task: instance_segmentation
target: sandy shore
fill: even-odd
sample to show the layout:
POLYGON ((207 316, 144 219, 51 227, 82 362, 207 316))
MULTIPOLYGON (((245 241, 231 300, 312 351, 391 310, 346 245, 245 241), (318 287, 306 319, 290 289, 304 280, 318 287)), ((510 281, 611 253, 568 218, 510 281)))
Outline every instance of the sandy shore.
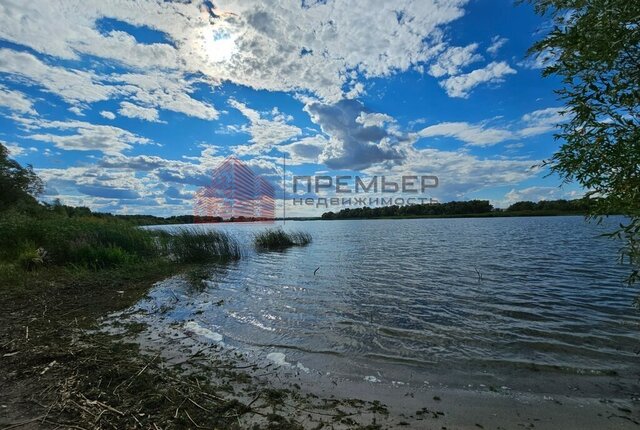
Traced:
MULTIPOLYGON (((134 341, 150 354, 160 354, 169 365, 180 365, 198 372, 210 373, 212 377, 219 378, 219 374, 206 365, 213 359, 226 361, 231 368, 242 369, 252 379, 250 384, 292 391, 296 394, 274 408, 295 418, 306 428, 317 428, 322 423, 338 428, 373 425, 377 428, 464 429, 492 428, 503 429, 635 429, 639 427, 640 407, 638 387, 610 376, 587 377, 578 384, 575 377, 559 375, 551 381, 546 380, 544 389, 519 391, 506 385, 498 387, 477 384, 461 387, 459 383, 447 383, 447 375, 436 375, 430 380, 395 381, 382 374, 357 380, 347 375, 328 374, 302 363, 287 361, 287 356, 281 353, 259 354, 248 352, 226 344, 221 336, 201 327, 197 323, 177 324, 166 326, 150 326, 135 335, 134 341), (629 394, 618 398, 602 398, 597 395, 598 387, 607 384, 626 384, 622 391, 629 394)), ((105 327, 109 327, 109 321, 125 321, 132 316, 125 313, 113 316, 105 321, 105 327)), ((243 390, 235 390, 240 401, 252 401, 241 394, 243 390)), ((526 386, 522 382, 513 380, 514 386, 526 386)), ((532 386, 540 386, 533 375, 532 386)), ((252 424, 252 418, 247 418, 246 426, 252 424)))

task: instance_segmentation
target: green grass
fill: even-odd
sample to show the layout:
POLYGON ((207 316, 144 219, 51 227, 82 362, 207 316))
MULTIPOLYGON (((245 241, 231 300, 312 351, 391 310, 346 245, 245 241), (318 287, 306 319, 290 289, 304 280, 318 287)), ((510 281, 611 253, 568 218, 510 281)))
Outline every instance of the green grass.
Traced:
POLYGON ((9 271, 14 275, 25 272, 41 270, 46 267, 64 267, 73 269, 94 271, 128 266, 155 259, 168 259, 182 263, 198 263, 238 259, 241 255, 240 248, 236 241, 225 233, 214 231, 203 232, 192 229, 182 229, 173 234, 142 229, 125 221, 88 216, 84 217, 69 217, 52 214, 39 217, 3 214, 0 218, 0 237, 4 238, 0 251, 0 278, 9 271))
POLYGON ((268 229, 258 233, 254 237, 254 245, 260 250, 279 250, 294 246, 304 246, 312 242, 312 236, 308 233, 299 231, 287 232, 280 228, 276 228, 274 229, 268 229))
POLYGON ((0 249, 0 262, 5 265, 16 266, 25 270, 36 270, 41 267, 50 265, 61 266, 76 266, 95 270, 99 270, 139 262, 158 255, 158 250, 152 235, 125 222, 88 217, 70 218, 54 216, 39 218, 33 217, 5 216, 0 219, 0 237, 7 238, 0 249))
POLYGON ((224 232, 216 231, 200 231, 193 229, 183 228, 172 234, 163 232, 159 234, 158 239, 169 258, 182 263, 202 263, 216 261, 222 261, 235 260, 241 258, 241 249, 236 240, 224 232))

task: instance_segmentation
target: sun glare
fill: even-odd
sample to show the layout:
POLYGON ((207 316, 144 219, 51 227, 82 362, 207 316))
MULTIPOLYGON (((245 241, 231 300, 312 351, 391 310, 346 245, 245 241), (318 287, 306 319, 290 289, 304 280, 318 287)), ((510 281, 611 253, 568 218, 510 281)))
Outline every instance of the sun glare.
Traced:
POLYGON ((237 50, 237 47, 235 43, 235 37, 226 30, 216 30, 205 35, 205 48, 208 59, 213 62, 219 62, 229 60, 237 50))

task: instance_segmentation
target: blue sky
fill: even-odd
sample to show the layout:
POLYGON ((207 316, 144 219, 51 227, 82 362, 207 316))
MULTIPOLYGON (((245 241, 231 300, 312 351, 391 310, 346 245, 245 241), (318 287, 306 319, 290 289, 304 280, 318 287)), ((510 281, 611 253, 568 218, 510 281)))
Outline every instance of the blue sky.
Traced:
MULTIPOLYGON (((207 183, 211 170, 228 155, 235 155, 278 184, 282 177, 282 156, 287 158, 286 184, 290 193, 292 175, 337 174, 395 177, 416 174, 437 175, 441 184, 428 195, 443 201, 482 198, 502 208, 515 201, 581 197, 582 191, 571 183, 562 187, 558 178, 535 166, 555 152, 560 143, 553 139, 554 125, 563 120, 553 90, 559 86, 557 78, 541 78, 541 68, 547 58, 526 58, 526 49, 543 35, 549 24, 526 4, 516 6, 512 1, 410 0, 392 2, 310 1, 240 1, 200 2, 130 1, 5 1, 0 6, 0 138, 19 162, 31 164, 46 182, 45 201, 58 198, 66 204, 87 206, 99 211, 164 215, 192 213, 192 194, 207 183)), ((292 206, 289 200, 289 215, 316 215, 326 208, 292 206)))

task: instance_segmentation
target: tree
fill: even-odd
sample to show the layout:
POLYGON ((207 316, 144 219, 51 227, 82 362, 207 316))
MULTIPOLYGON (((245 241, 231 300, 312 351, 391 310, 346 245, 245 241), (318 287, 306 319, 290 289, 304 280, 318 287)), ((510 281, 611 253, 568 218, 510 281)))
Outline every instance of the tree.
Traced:
POLYGON ((43 186, 42 181, 37 176, 30 165, 23 167, 14 160, 10 159, 8 150, 4 145, 0 144, 0 211, 3 211, 15 205, 19 202, 35 203, 34 196, 42 192, 43 186))
POLYGON ((590 207, 590 215, 600 221, 605 214, 620 213, 628 217, 612 235, 623 240, 622 259, 631 263, 633 270, 628 282, 640 281, 640 38, 640 2, 635 0, 529 0, 539 14, 549 17, 554 24, 548 34, 530 48, 530 55, 550 59, 543 71, 544 76, 557 75, 562 78, 562 87, 556 91, 565 106, 563 113, 565 122, 561 123, 556 138, 564 142, 546 164, 566 181, 576 181, 588 191, 587 196, 594 202, 590 207))

